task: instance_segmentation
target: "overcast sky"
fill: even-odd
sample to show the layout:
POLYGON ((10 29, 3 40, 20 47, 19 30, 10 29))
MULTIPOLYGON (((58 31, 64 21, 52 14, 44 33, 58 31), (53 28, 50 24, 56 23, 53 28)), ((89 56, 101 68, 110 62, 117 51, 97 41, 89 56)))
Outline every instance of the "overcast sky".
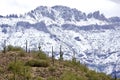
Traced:
POLYGON ((100 10, 100 12, 105 14, 106 17, 117 16, 119 16, 120 18, 120 0, 0 0, 0 15, 5 15, 14 13, 15 14, 23 14, 34 9, 39 6, 48 6, 50 7, 56 5, 62 5, 67 6, 72 8, 76 8, 83 12, 90 13, 88 12, 93 12, 99 10, 100 10))

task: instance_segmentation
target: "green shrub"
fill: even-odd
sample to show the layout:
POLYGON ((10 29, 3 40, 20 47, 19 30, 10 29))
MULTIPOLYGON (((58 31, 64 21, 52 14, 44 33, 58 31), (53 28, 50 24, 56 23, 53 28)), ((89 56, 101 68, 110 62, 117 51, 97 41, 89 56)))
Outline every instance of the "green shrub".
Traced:
POLYGON ((7 77, 8 80, 14 80, 14 75, 13 74, 9 74, 7 77))
POLYGON ((102 79, 100 80, 112 80, 112 78, 104 73, 96 73, 100 76, 98 77, 102 79))
POLYGON ((20 61, 15 61, 17 62, 11 62, 8 66, 8 71, 10 71, 14 73, 12 74, 16 74, 17 78, 20 77, 22 79, 30 79, 31 78, 30 67, 26 66, 24 66, 24 63, 20 61))
POLYGON ((42 51, 38 51, 38 58, 40 59, 47 60, 48 58, 48 56, 42 51))
POLYGON ((31 68, 29 66, 25 66, 23 71, 22 76, 24 76, 24 79, 28 80, 32 78, 31 75, 31 71, 30 73, 31 68))
POLYGON ((97 73, 94 71, 91 70, 87 72, 86 76, 88 79, 89 80, 112 80, 110 76, 108 76, 103 73, 97 73))
POLYGON ((61 79, 59 80, 88 80, 83 76, 79 76, 76 74, 70 71, 65 71, 61 77, 61 79))
POLYGON ((3 73, 4 71, 2 67, 0 67, 0 73, 3 73))
POLYGON ((99 80, 98 76, 95 71, 93 71, 89 70, 91 71, 87 72, 86 76, 88 79, 89 80, 99 80))
POLYGON ((24 66, 23 62, 19 61, 15 61, 17 62, 11 62, 8 67, 8 70, 13 72, 18 73, 20 74, 24 68, 23 66, 24 66))
POLYGON ((55 72, 56 68, 57 67, 51 66, 48 68, 50 72, 55 72))
POLYGON ((39 51, 31 51, 32 54, 33 52, 34 57, 38 59, 47 60, 49 59, 47 55, 42 51, 41 50, 39 51))
POLYGON ((34 79, 37 80, 43 80, 43 78, 41 77, 36 78, 38 79, 34 79))
POLYGON ((49 65, 48 61, 42 60, 38 60, 32 59, 34 60, 31 60, 27 62, 26 63, 25 65, 33 67, 48 67, 49 65))
POLYGON ((77 68, 79 70, 84 71, 82 72, 87 72, 89 70, 84 64, 80 64, 80 62, 78 61, 73 60, 71 61, 64 61, 63 65, 64 63, 64 67, 65 66, 77 68))
POLYGON ((52 77, 48 77, 47 80, 57 80, 55 77, 51 76, 52 77))
POLYGON ((68 67, 72 67, 71 61, 64 61, 63 65, 68 67))
POLYGON ((80 64, 80 62, 78 62, 71 60, 73 61, 66 61, 65 60, 64 65, 70 67, 79 66, 80 64))
POLYGON ((7 51, 24 51, 21 47, 9 45, 7 47, 7 51))
POLYGON ((18 55, 18 56, 23 57, 25 57, 26 56, 25 51, 20 51, 18 55))

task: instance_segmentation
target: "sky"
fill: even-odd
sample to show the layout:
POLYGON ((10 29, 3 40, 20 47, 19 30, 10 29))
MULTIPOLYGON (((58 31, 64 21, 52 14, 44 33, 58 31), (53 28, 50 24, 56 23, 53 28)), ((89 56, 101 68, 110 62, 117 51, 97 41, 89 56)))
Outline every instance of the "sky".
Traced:
POLYGON ((23 14, 28 12, 34 9, 39 6, 47 6, 51 7, 57 5, 61 5, 66 6, 71 8, 75 8, 83 12, 88 13, 96 11, 100 10, 99 11, 102 13, 107 17, 118 16, 120 17, 120 0, 0 0, 0 15, 4 15, 3 16, 11 14, 23 14))

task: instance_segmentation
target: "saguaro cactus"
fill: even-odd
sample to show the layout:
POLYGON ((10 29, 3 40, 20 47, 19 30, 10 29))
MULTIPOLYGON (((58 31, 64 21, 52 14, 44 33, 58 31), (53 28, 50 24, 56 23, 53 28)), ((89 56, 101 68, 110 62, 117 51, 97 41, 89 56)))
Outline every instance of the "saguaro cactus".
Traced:
POLYGON ((28 42, 27 39, 25 45, 26 43, 26 54, 28 51, 27 52, 28 48, 28 42))
POLYGON ((62 46, 60 44, 60 61, 64 60, 63 59, 63 57, 62 46))
POLYGON ((52 63, 54 67, 54 57, 53 46, 52 47, 52 63))
POLYGON ((39 52, 41 49, 40 42, 38 46, 39 52))
POLYGON ((76 57, 75 56, 76 54, 74 50, 73 51, 72 61, 75 61, 76 63, 76 57))
POLYGON ((3 49, 3 53, 6 53, 6 40, 4 40, 3 49))

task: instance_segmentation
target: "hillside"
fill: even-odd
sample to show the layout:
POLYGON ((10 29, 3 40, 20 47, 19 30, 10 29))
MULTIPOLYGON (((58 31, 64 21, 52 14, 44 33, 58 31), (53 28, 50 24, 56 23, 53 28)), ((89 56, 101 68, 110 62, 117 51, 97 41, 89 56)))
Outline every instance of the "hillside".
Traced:
POLYGON ((42 47, 42 50, 48 55, 51 51, 51 46, 54 46, 55 58, 59 57, 58 52, 59 54, 59 46, 62 45, 62 51, 64 51, 64 57, 67 61, 72 59, 73 52, 77 53, 76 54, 76 59, 82 63, 87 65, 90 69, 95 70, 98 72, 103 72, 110 75, 117 71, 119 73, 116 75, 120 77, 120 48, 120 19, 119 17, 115 17, 107 18, 99 11, 92 12, 88 14, 74 8, 70 8, 65 6, 61 6, 57 5, 57 6, 50 7, 44 6, 40 6, 26 13, 19 16, 17 15, 0 16, 0 50, 2 50, 3 45, 4 47, 4 42, 6 42, 6 45, 10 45, 19 46, 25 49, 25 44, 27 39, 29 49, 33 50, 37 50, 39 43, 42 47), (113 68, 116 67, 116 69, 113 68))
MULTIPOLYGON (((97 73, 94 71, 88 69, 85 65, 81 64, 75 60, 75 56, 72 61, 64 60, 62 58, 58 59, 54 59, 54 57, 53 58, 48 57, 45 53, 40 50, 41 51, 31 51, 27 53, 21 48, 19 47, 8 46, 7 51, 3 53, 2 51, 0 54, 0 80, 114 80, 109 76, 108 76, 103 73, 97 73)), ((51 55, 52 53, 52 52, 50 53, 51 55)), ((53 52, 53 56, 54 56, 54 54, 53 52)))

